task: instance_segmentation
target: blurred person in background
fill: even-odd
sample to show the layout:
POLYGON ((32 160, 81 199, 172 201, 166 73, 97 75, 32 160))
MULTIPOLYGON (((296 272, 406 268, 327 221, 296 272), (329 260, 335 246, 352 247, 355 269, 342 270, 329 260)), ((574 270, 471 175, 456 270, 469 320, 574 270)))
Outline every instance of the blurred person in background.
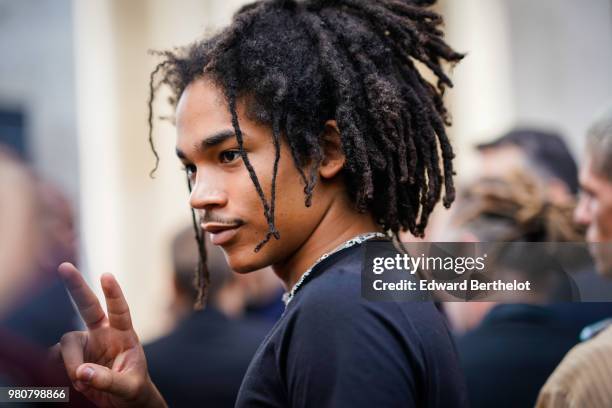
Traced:
MULTIPOLYGON (((576 162, 562 136, 556 133, 536 128, 524 127, 518 127, 491 141, 479 144, 475 147, 479 153, 479 175, 486 177, 502 177, 514 171, 525 171, 531 173, 539 180, 541 187, 545 189, 550 200, 562 204, 574 202, 578 189, 578 174, 576 162)), ((433 212, 431 221, 428 226, 428 240, 444 240, 445 228, 452 220, 452 211, 448 212, 433 212)), ((415 242, 419 240, 407 234, 403 234, 402 238, 404 242, 415 242)))
POLYGON ((504 134, 495 140, 475 146, 480 153, 482 162, 481 173, 490 176, 499 176, 507 173, 512 170, 521 169, 532 172, 543 182, 550 200, 554 202, 564 203, 573 202, 578 191, 578 178, 577 165, 562 136, 556 133, 535 128, 519 127, 504 134))
MULTIPOLYGON (((576 162, 563 137, 558 133, 533 127, 518 127, 491 141, 477 145, 481 161, 480 174, 486 177, 501 177, 514 171, 523 171, 533 176, 539 185, 538 189, 545 191, 547 200, 560 205, 575 205, 578 188, 578 171, 576 162)), ((606 302, 568 303, 564 302, 549 305, 562 313, 579 329, 612 314, 612 303, 606 302)), ((607 299, 612 290, 612 283, 601 279, 592 269, 590 264, 576 271, 571 277, 577 286, 591 294, 592 298, 607 299)))
POLYGON ((44 347, 54 345, 65 331, 76 328, 77 320, 69 298, 56 271, 56 265, 60 260, 69 259, 76 263, 76 236, 71 205, 59 189, 40 178, 23 163, 6 151, 0 151, 0 224, 2 228, 0 232, 0 325, 44 347), (48 313, 51 307, 55 313, 48 313))
MULTIPOLYGON (((606 319, 587 328, 584 343, 578 345, 571 350, 552 374, 542 389, 537 404, 537 408, 558 407, 586 407, 595 408, 612 406, 612 319, 606 319)), ((580 170, 580 197, 575 213, 576 222, 587 227, 586 237, 598 271, 606 278, 612 279, 612 110, 610 110, 591 127, 587 135, 586 159, 580 170)), ((612 312, 608 317, 612 318, 612 312)))
POLYGON ((284 289, 282 283, 274 273, 270 267, 265 269, 249 275, 249 288, 248 301, 246 306, 245 315, 255 319, 262 319, 272 323, 276 322, 280 318, 285 307, 283 300, 284 289))
MULTIPOLYGON (((453 150, 445 130, 448 119, 442 91, 453 84, 445 73, 445 62, 458 63, 463 57, 444 42, 440 16, 426 7, 433 1, 310 0, 305 1, 277 0, 247 4, 235 14, 232 24, 217 35, 183 49, 161 53, 164 58, 151 77, 152 102, 158 82, 170 86, 176 106, 177 155, 183 162, 192 191, 190 201, 213 244, 222 246, 231 269, 244 274, 271 265, 286 287, 285 312, 254 355, 239 391, 236 407, 321 407, 466 407, 465 386, 446 321, 432 302, 370 302, 361 297, 361 273, 365 241, 388 239, 402 228, 421 236, 433 209, 441 199, 448 208, 454 199, 453 150), (429 82, 414 65, 419 60, 432 71, 438 82, 429 82)), ((165 406, 164 400, 148 374, 145 355, 131 322, 129 308, 116 280, 107 273, 100 279, 109 310, 107 315, 75 267, 64 263, 59 268, 89 329, 67 334, 60 350, 74 385, 100 406, 165 406), (104 350, 114 350, 109 361, 104 350)), ((206 275, 200 274, 198 301, 204 300, 206 275)), ((200 255, 204 258, 203 238, 194 215, 200 255)), ((203 394, 200 406, 205 406, 207 396, 203 394)))
MULTIPOLYGON (((48 364, 47 348, 58 342, 66 330, 78 329, 78 321, 70 300, 57 273, 56 263, 64 259, 70 259, 76 262, 76 236, 71 205, 59 189, 38 177, 28 166, 10 152, 0 147, 0 350, 0 386, 72 386, 69 379, 58 364, 48 364)), ((71 396, 71 405, 76 406, 90 406, 89 402, 77 393, 71 396)))
MULTIPOLYGON (((37 272, 35 266, 35 257, 30 250, 38 237, 35 233, 36 197, 33 173, 10 151, 0 147, 0 217, 0 323, 4 321, 16 308, 16 304, 22 300, 21 295, 26 292, 30 286, 36 282, 37 272)), ((45 381, 45 375, 37 377, 38 366, 36 358, 36 351, 39 357, 45 356, 33 341, 23 345, 23 337, 6 328, 4 322, 0 324, 0 387, 17 384, 25 384, 35 379, 39 383, 45 381), (30 358, 34 355, 34 361, 30 358)))
POLYGON ((34 233, 36 226, 37 200, 33 173, 11 152, 0 147, 0 201, 2 205, 0 209, 0 272, 1 276, 0 285, 0 318, 6 315, 20 299, 20 295, 36 280, 36 258, 33 254, 31 248, 36 246, 39 235, 34 233))
POLYGON ((57 272, 56 266, 59 260, 70 259, 77 263, 77 243, 72 206, 62 192, 55 186, 35 176, 32 182, 35 189, 36 211, 32 219, 35 227, 30 233, 28 245, 28 258, 35 263, 31 267, 36 275, 35 280, 30 282, 25 292, 19 293, 20 299, 14 303, 13 308, 2 320, 2 324, 45 347, 55 344, 66 330, 72 330, 78 327, 78 320, 63 284, 57 272))
POLYGON ((202 395, 206 396, 206 403, 213 407, 233 407, 243 377, 250 361, 259 345, 270 328, 269 324, 256 320, 242 317, 252 289, 251 275, 240 275, 231 271, 220 248, 212 245, 207 241, 207 266, 210 272, 210 283, 207 309, 194 311, 193 306, 198 295, 193 280, 198 261, 198 251, 193 229, 189 228, 179 233, 174 240, 172 247, 175 295, 172 310, 179 321, 177 327, 168 335, 144 346, 151 377, 170 407, 194 407, 202 404, 202 395))
POLYGON ((454 326, 467 331, 457 339, 457 347, 467 381, 471 407, 525 407, 534 405, 540 388, 568 350, 577 343, 581 326, 567 319, 566 315, 546 305, 557 292, 543 290, 559 285, 559 278, 564 276, 552 260, 541 259, 525 262, 522 257, 533 255, 536 251, 529 251, 532 242, 580 242, 583 238, 582 231, 574 225, 572 204, 552 204, 536 178, 517 170, 502 176, 479 179, 463 191, 453 214, 453 221, 460 242, 513 242, 508 245, 500 245, 500 253, 492 264, 497 274, 511 274, 515 279, 532 281, 533 290, 522 298, 518 296, 509 304, 489 302, 444 303, 454 326))

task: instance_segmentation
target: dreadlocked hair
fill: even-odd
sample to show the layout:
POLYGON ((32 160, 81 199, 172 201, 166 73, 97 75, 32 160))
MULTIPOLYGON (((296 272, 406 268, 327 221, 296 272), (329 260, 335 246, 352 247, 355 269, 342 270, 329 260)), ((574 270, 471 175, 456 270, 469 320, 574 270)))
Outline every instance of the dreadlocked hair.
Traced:
MULTIPOLYGON (((168 85, 172 92, 170 103, 175 104, 186 87, 195 80, 207 76, 220 86, 227 100, 241 157, 260 198, 269 229, 264 239, 255 247, 256 252, 273 237, 279 239, 280 233, 275 226, 275 207, 276 183, 281 139, 286 141, 304 186, 305 205, 310 206, 320 164, 323 159, 321 140, 326 121, 336 120, 346 161, 343 171, 348 193, 357 210, 371 213, 383 229, 397 236, 399 230, 407 230, 416 236, 423 236, 429 216, 444 190, 443 204, 449 208, 455 197, 452 161, 454 154, 444 127, 450 124, 443 100, 444 88, 453 86, 444 69, 445 62, 454 64, 464 57, 446 45, 441 29, 442 17, 425 7, 436 1, 380 0, 263 0, 244 6, 235 14, 231 25, 215 36, 176 50, 157 52, 164 58, 151 75, 149 109, 159 85, 168 85), (276 151, 270 197, 266 195, 245 151, 236 108, 237 101, 245 101, 249 118, 271 127, 276 151), (437 80, 435 84, 428 82, 420 73, 418 65, 426 67, 437 80)), ((150 132, 149 139, 154 152, 153 138, 150 132)), ((206 273, 201 265, 197 274, 206 273)))

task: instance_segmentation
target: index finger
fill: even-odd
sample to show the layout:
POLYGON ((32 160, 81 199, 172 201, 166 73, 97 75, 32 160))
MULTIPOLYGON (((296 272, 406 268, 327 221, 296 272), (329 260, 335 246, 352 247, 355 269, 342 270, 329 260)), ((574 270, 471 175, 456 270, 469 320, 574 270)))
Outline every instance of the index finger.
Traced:
POLYGON ((94 328, 102 322, 106 316, 100 304, 98 299, 85 281, 82 275, 75 266, 70 263, 63 263, 58 267, 58 271, 64 282, 71 296, 74 300, 77 306, 80 315, 88 328, 94 328))

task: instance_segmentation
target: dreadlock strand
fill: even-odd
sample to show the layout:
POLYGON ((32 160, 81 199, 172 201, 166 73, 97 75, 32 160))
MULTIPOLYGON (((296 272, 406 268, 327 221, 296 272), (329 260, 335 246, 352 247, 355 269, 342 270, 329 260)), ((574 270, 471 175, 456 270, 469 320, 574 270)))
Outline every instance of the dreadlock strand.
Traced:
POLYGON ((154 155, 155 159, 155 163, 154 168, 150 171, 149 176, 154 179, 154 173, 158 170, 160 158, 155 146, 153 136, 153 104, 157 87, 155 81, 157 74, 165 68, 170 63, 167 61, 163 61, 156 66, 150 75, 149 86, 148 115, 148 124, 149 128, 148 133, 148 140, 151 150, 154 155))
POLYGON ((273 142, 275 150, 275 157, 273 167, 272 179, 271 184, 271 201, 270 206, 269 227, 269 231, 277 240, 280 239, 280 235, 279 231, 275 228, 275 213, 276 191, 276 181, 278 170, 278 166, 280 158, 280 129, 279 118, 275 117, 273 121, 273 142))
POLYGON ((251 178, 264 208, 264 215, 269 222, 270 208, 265 196, 259 180, 244 148, 244 142, 242 132, 240 126, 236 109, 236 105, 235 94, 232 89, 229 96, 229 108, 231 115, 236 138, 239 148, 240 155, 251 178))

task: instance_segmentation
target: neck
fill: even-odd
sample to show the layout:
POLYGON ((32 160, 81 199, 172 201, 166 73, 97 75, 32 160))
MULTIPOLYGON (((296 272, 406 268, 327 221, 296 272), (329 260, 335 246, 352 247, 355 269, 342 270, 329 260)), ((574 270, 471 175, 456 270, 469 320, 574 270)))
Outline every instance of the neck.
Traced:
POLYGON ((317 226, 301 247, 290 257, 281 263, 273 265, 274 273, 284 282, 286 289, 291 289, 306 270, 310 267, 324 254, 332 250, 346 241, 358 235, 369 232, 382 232, 382 228, 374 222, 370 214, 360 213, 346 205, 336 205, 332 204, 326 212, 317 226))

